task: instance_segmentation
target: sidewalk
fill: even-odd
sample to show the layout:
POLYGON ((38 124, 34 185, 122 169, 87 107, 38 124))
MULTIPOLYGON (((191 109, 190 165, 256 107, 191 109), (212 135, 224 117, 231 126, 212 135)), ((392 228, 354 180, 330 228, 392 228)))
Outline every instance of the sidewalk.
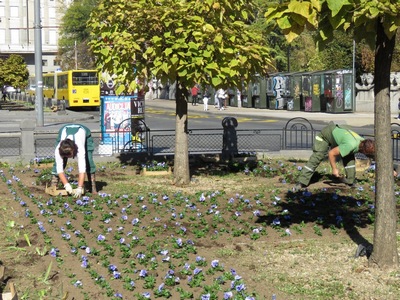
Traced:
MULTIPOLYGON (((312 122, 328 123, 332 121, 339 124, 346 124, 350 126, 362 127, 365 126, 374 126, 374 114, 366 112, 364 113, 337 113, 313 112, 297 111, 275 110, 252 108, 247 108, 229 107, 225 110, 219 110, 214 107, 213 103, 208 105, 208 111, 204 111, 203 104, 198 104, 194 106, 190 103, 188 103, 188 109, 189 119, 191 114, 196 113, 215 114, 234 117, 237 116, 245 117, 268 118, 282 119, 287 120, 298 117, 304 118, 312 122)), ((153 107, 162 109, 175 110, 176 104, 174 100, 155 99, 151 100, 146 100, 145 107, 153 107)), ((391 118, 397 117, 397 114, 393 114, 391 118)))
MULTIPOLYGON (((32 124, 37 124, 37 120, 39 116, 35 110, 0 110, 0 132, 19 132, 21 123, 24 119, 32 122, 32 124)), ((57 124, 70 123, 80 122, 94 118, 93 116, 84 112, 77 112, 68 110, 64 112, 44 112, 43 115, 44 126, 40 127, 36 126, 36 130, 42 131, 46 131, 46 126, 57 124)))
MULTIPOLYGON (((194 114, 211 114, 236 117, 279 119, 288 120, 297 117, 305 118, 311 122, 327 123, 333 121, 339 124, 345 124, 358 127, 369 126, 374 126, 374 113, 340 113, 336 114, 332 113, 295 111, 248 108, 229 107, 225 110, 219 110, 214 107, 213 103, 208 106, 208 111, 203 111, 203 104, 199 104, 195 106, 188 102, 188 111, 189 117, 194 114)), ((0 132, 19 132, 22 120, 31 120, 32 124, 36 124, 38 116, 35 110, 0 110, 0 132)), ((93 116, 84 112, 78 112, 68 110, 64 112, 45 112, 43 115, 44 127, 36 127, 36 131, 46 131, 46 127, 57 124, 81 122, 95 118, 93 116)), ((146 100, 145 106, 148 108, 154 108, 175 111, 176 105, 175 100, 154 99, 152 100, 146 100)), ((397 114, 392 114, 393 121, 397 114)))

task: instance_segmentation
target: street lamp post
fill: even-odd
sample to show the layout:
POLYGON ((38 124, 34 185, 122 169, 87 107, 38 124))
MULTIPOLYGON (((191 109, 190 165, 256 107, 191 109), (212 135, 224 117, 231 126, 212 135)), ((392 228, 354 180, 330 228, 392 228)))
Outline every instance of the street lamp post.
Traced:
POLYGON ((43 98, 43 92, 42 59, 42 40, 41 31, 40 6, 40 0, 34 0, 34 36, 35 42, 34 40, 35 54, 35 68, 36 90, 36 99, 35 103, 36 113, 36 125, 40 127, 44 126, 43 98))

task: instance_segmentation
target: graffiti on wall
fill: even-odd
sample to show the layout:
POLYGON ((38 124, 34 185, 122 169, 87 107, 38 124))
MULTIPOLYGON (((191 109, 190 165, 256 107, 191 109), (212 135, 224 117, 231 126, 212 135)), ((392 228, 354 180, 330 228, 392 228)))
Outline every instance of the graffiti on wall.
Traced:
POLYGON ((286 82, 285 77, 281 76, 275 76, 273 79, 273 91, 276 101, 275 103, 276 109, 281 109, 283 108, 285 104, 284 101, 284 97, 286 89, 286 82))

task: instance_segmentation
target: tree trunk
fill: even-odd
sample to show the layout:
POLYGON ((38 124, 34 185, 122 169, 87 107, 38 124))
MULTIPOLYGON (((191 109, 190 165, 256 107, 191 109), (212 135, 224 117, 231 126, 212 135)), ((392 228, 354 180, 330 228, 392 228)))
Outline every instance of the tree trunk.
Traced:
POLYGON ((375 114, 376 172, 375 189, 376 187, 375 222, 373 248, 373 252, 369 259, 369 266, 388 267, 398 267, 398 257, 396 239, 396 225, 397 221, 396 208, 396 202, 394 192, 393 159, 391 135, 390 131, 391 127, 390 96, 390 70, 393 52, 395 44, 395 35, 389 40, 384 31, 382 24, 383 20, 379 20, 377 26, 377 34, 375 60, 375 84, 374 88, 375 98, 375 114))
POLYGON ((177 83, 176 96, 176 127, 175 148, 174 171, 174 184, 178 186, 182 186, 186 185, 190 183, 189 165, 188 148, 188 92, 186 87, 182 86, 178 79, 177 83))

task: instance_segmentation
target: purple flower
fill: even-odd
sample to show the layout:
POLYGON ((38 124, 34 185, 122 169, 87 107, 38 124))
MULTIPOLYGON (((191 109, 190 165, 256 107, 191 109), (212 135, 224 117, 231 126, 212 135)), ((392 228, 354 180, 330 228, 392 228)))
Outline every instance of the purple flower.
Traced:
POLYGON ((121 278, 121 276, 120 272, 116 271, 113 271, 113 276, 116 280, 117 279, 121 278))
POLYGON ((82 256, 81 258, 82 262, 81 266, 84 268, 87 268, 88 264, 88 261, 86 256, 82 256))
POLYGON ((246 288, 244 284, 242 284, 244 283, 240 284, 235 287, 236 291, 240 292, 245 290, 246 288))
POLYGON ((278 226, 280 225, 280 221, 279 218, 275 218, 272 223, 273 225, 278 226))
POLYGON ((114 297, 119 298, 121 298, 122 300, 123 297, 121 293, 116 293, 115 292, 114 297))
POLYGON ((109 265, 108 269, 111 271, 116 271, 117 270, 117 266, 110 264, 112 265, 109 265))
POLYGON ((209 294, 201 295, 201 300, 210 300, 210 294, 208 293, 209 294))
POLYGON ((100 234, 99 236, 98 234, 97 240, 100 241, 104 241, 105 240, 105 236, 104 236, 100 234))
POLYGON ((82 286, 82 282, 78 280, 74 283, 75 288, 76 287, 81 287, 82 286))
POLYGON ((218 267, 219 265, 219 261, 218 260, 214 260, 211 262, 211 266, 214 268, 218 267))
POLYGON ((148 273, 146 270, 140 270, 139 276, 142 277, 146 277, 148 273))
POLYGON ((204 202, 206 199, 204 195, 204 194, 203 192, 199 198, 199 201, 202 202, 204 202))
POLYGON ((138 255, 137 253, 137 258, 140 259, 144 259, 145 258, 145 254, 141 253, 139 253, 138 255))
POLYGON ((196 258, 196 262, 201 262, 205 261, 205 258, 201 257, 202 256, 197 256, 196 258))
POLYGON ((57 255, 58 249, 54 248, 52 248, 49 253, 51 255, 49 256, 56 257, 57 255))
POLYGON ((145 298, 150 299, 151 296, 149 292, 144 292, 143 294, 142 292, 142 296, 145 298))
POLYGON ((138 218, 134 218, 132 221, 132 225, 137 225, 139 223, 139 219, 138 218))
POLYGON ((193 274, 196 275, 202 272, 202 269, 198 268, 195 268, 193 274))
POLYGON ((222 299, 232 299, 233 297, 233 293, 230 291, 226 292, 225 292, 223 297, 225 297, 222 299))
POLYGON ((161 292, 162 292, 163 288, 164 290, 164 285, 166 284, 162 283, 161 283, 158 288, 158 291, 161 292))
POLYGON ((38 222, 38 226, 40 231, 43 233, 47 232, 46 231, 44 227, 42 222, 38 222))

